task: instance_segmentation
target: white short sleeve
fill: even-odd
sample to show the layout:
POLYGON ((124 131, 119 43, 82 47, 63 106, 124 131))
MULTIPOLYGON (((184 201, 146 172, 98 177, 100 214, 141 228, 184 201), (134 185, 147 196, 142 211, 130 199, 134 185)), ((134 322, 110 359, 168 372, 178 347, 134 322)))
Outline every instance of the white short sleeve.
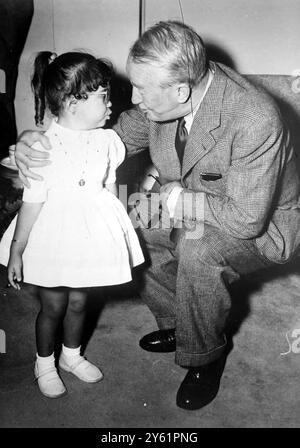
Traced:
MULTIPOLYGON (((41 203, 46 201, 47 197, 48 185, 49 169, 50 165, 40 167, 34 167, 33 171, 45 179, 41 181, 30 179, 30 189, 24 186, 23 197, 23 202, 37 203, 41 203)), ((44 150, 40 143, 33 144, 33 148, 42 151, 44 150)))
POLYGON ((109 141, 108 158, 108 167, 107 176, 105 182, 105 184, 115 183, 116 179, 116 170, 120 164, 124 161, 125 155, 126 150, 124 145, 119 137, 114 130, 107 130, 108 137, 109 141))

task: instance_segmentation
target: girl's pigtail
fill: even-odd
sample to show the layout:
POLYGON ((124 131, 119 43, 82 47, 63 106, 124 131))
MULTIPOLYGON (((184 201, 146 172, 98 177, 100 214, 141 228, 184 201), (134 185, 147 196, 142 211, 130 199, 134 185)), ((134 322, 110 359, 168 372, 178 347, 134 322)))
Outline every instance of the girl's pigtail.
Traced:
POLYGON ((39 53, 35 59, 34 66, 34 71, 31 82, 32 87, 34 95, 35 103, 35 121, 36 125, 43 125, 43 122, 46 104, 45 103, 45 95, 44 76, 47 69, 49 65, 53 59, 53 53, 48 51, 44 51, 39 53))

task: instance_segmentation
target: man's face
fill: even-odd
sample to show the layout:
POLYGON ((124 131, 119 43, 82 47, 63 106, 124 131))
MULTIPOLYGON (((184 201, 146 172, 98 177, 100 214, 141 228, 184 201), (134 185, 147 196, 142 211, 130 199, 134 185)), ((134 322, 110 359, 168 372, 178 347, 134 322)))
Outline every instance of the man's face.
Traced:
POLYGON ((127 72, 132 85, 132 103, 139 106, 140 108, 150 120, 159 122, 173 120, 179 118, 182 114, 182 106, 178 100, 178 87, 176 84, 171 86, 163 87, 161 86, 166 84, 167 74, 165 69, 154 64, 148 63, 135 63, 130 60, 127 63, 127 72))

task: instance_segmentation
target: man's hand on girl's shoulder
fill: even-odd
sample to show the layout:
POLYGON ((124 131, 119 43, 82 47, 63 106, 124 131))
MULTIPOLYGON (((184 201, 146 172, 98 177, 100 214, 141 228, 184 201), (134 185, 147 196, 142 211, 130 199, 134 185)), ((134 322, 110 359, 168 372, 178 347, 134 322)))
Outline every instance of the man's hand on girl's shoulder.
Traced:
POLYGON ((30 170, 30 168, 35 167, 39 167, 47 165, 51 163, 51 161, 46 159, 50 157, 47 151, 40 151, 31 147, 35 142, 39 142, 46 150, 50 150, 51 146, 50 142, 48 138, 43 132, 37 131, 24 131, 19 137, 16 147, 15 156, 16 164, 19 170, 19 176, 21 180, 26 187, 30 188, 30 184, 28 178, 36 180, 43 180, 42 176, 39 175, 30 170))

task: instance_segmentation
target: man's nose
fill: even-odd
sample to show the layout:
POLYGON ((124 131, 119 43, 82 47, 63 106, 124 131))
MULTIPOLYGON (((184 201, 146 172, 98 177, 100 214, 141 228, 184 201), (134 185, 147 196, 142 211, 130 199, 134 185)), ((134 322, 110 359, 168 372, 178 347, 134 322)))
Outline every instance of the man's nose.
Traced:
POLYGON ((132 89, 132 93, 131 100, 133 104, 137 104, 141 103, 142 99, 138 91, 134 86, 132 89))
POLYGON ((107 108, 111 108, 112 106, 112 102, 109 100, 107 104, 106 103, 107 108))

